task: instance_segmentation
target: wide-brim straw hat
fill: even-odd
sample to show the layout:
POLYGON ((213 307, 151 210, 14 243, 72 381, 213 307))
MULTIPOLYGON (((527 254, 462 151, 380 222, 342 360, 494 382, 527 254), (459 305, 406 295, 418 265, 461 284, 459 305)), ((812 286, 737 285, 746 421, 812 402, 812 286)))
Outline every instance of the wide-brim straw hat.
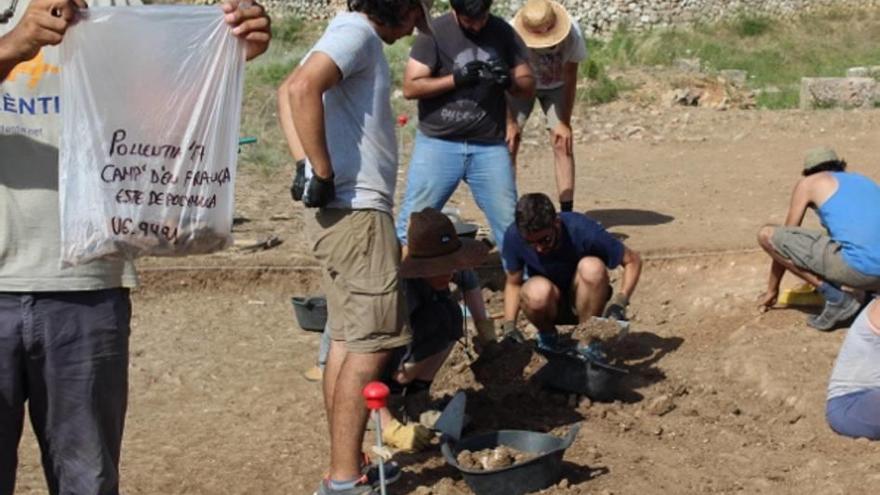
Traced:
POLYGON ((401 261, 400 274, 401 278, 419 278, 446 275, 455 271, 476 266, 482 263, 488 254, 489 249, 487 245, 474 239, 459 237, 451 220, 437 209, 427 208, 411 215, 407 231, 408 249, 406 257, 401 261))
POLYGON ((514 28, 523 40, 527 47, 537 49, 553 47, 562 42, 571 31, 571 19, 565 8, 560 4, 552 0, 529 0, 515 15, 512 24, 514 28))

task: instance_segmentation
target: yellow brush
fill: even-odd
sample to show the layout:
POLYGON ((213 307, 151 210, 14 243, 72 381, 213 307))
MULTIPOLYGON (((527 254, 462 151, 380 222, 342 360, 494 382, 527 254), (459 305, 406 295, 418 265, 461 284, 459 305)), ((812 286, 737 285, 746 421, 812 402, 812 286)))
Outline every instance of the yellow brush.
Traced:
POLYGON ((795 287, 783 290, 778 298, 778 304, 784 306, 820 306, 824 305, 824 299, 821 294, 817 292, 813 286, 805 283, 795 287))

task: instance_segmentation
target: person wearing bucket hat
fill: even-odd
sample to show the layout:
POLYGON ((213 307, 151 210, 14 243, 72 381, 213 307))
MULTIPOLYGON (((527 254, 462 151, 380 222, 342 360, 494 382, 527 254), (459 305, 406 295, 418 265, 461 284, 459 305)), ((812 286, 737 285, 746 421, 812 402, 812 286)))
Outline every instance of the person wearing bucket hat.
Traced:
POLYGON ((860 308, 859 301, 843 287, 871 292, 880 290, 880 186, 870 178, 860 174, 846 171, 847 163, 831 148, 819 147, 808 150, 805 157, 801 178, 794 187, 784 225, 764 225, 758 232, 758 243, 772 258, 767 289, 760 297, 759 309, 764 312, 776 303, 782 278, 785 272, 789 271, 818 289, 826 301, 821 314, 807 317, 807 325, 822 331, 832 330, 852 318, 860 308), (807 208, 815 210, 826 232, 801 227, 807 208))
POLYGON ((586 44, 580 28, 561 4, 552 0, 528 0, 522 8, 517 11, 511 23, 529 49, 529 59, 535 73, 537 91, 533 98, 509 98, 510 111, 508 122, 507 141, 515 164, 519 148, 521 131, 538 100, 546 118, 546 127, 550 134, 550 141, 553 148, 558 197, 562 211, 571 211, 573 207, 575 169, 571 123, 571 117, 575 99, 579 64, 587 58, 586 44))
MULTIPOLYGON (((317 495, 373 493, 373 481, 363 463, 362 445, 368 413, 360 393, 365 385, 380 376, 394 348, 408 344, 411 336, 405 319, 402 288, 397 277, 401 248, 394 232, 392 212, 398 165, 394 120, 390 102, 392 79, 383 47, 411 34, 417 25, 425 33, 431 33, 428 12, 431 0, 347 0, 349 12, 337 13, 322 35, 278 90, 279 120, 294 160, 306 160, 306 181, 302 188, 302 201, 313 213, 307 217, 315 255, 322 267, 322 290, 327 298, 330 347, 323 383, 324 402, 330 427, 330 464, 328 476, 319 483, 317 495)), ((386 463, 385 479, 396 479, 386 463)))
MULTIPOLYGON (((410 326, 414 340, 406 347, 397 349, 386 367, 383 379, 397 396, 402 394, 409 418, 418 417, 418 406, 408 407, 414 403, 423 403, 435 375, 446 359, 453 343, 462 337, 463 316, 449 289, 450 281, 458 288, 474 321, 479 347, 483 347, 495 341, 494 323, 487 316, 477 276, 470 268, 483 262, 489 249, 485 244, 468 237, 474 233, 473 224, 461 222, 456 214, 440 214, 431 208, 413 215, 413 220, 410 224, 410 234, 414 241, 415 257, 406 257, 401 267, 410 326), (435 244, 445 245, 450 252, 435 251, 435 244)), ((380 410, 384 445, 406 452, 418 451, 426 447, 434 435, 429 429, 415 421, 402 422, 394 417, 388 409, 380 410)), ((308 381, 320 381, 325 366, 330 342, 329 332, 325 329, 316 365, 302 373, 308 381)))
POLYGON ((450 283, 456 284, 477 326, 477 340, 484 346, 495 340, 494 327, 491 320, 487 317, 478 280, 471 268, 481 264, 488 254, 488 245, 474 239, 459 236, 455 226, 448 216, 431 207, 412 214, 409 224, 410 249, 401 263, 400 275, 404 280, 408 316, 413 335, 412 342, 407 346, 396 350, 387 368, 383 379, 393 391, 401 395, 405 405, 405 415, 408 420, 405 424, 394 418, 387 408, 380 411, 383 424, 383 439, 387 445, 406 451, 416 451, 425 448, 434 434, 418 422, 419 410, 414 410, 415 404, 424 405, 433 379, 447 358, 453 346, 463 335, 464 318, 462 310, 450 291, 450 283))
POLYGON ((594 316, 602 316, 618 320, 626 320, 626 309, 640 278, 642 263, 640 256, 606 231, 599 223, 580 213, 568 212, 557 213, 550 198, 542 193, 531 193, 521 197, 517 204, 516 220, 508 229, 505 236, 506 278, 504 298, 504 335, 518 340, 522 338, 515 324, 518 312, 522 308, 530 322, 538 329, 538 347, 545 350, 556 350, 557 324, 579 324, 594 316), (623 268, 619 293, 615 293, 610 285, 608 270, 619 266, 623 268))
POLYGON ((462 181, 467 182, 474 198, 486 217, 499 250, 503 249, 503 231, 512 220, 516 196, 515 174, 505 140, 507 112, 506 94, 531 97, 534 91, 534 82, 525 46, 513 28, 501 18, 490 14, 492 0, 450 0, 452 11, 433 20, 434 36, 417 36, 404 72, 403 93, 405 98, 418 100, 418 127, 406 180, 406 187, 397 220, 397 233, 403 244, 407 244, 407 226, 411 213, 426 207, 441 209, 462 181))

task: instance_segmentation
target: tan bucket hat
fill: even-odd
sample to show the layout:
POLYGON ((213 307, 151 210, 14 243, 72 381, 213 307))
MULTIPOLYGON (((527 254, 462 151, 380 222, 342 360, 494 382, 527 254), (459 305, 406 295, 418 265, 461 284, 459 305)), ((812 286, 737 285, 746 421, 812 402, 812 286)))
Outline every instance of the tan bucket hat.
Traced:
POLYGON ((565 8, 560 4, 552 0, 528 0, 524 6, 516 13, 512 23, 514 28, 528 47, 536 49, 553 47, 562 42, 571 30, 571 20, 565 8))
POLYGON ((831 147, 818 147, 808 150, 805 155, 803 172, 808 172, 815 167, 828 162, 839 162, 840 160, 837 154, 831 147))
POLYGON ((473 239, 459 237, 451 220, 444 214, 434 208, 427 208, 411 215, 407 232, 408 244, 408 254, 401 262, 400 276, 404 278, 419 278, 443 275, 465 268, 473 267, 483 262, 489 251, 488 245, 473 239))

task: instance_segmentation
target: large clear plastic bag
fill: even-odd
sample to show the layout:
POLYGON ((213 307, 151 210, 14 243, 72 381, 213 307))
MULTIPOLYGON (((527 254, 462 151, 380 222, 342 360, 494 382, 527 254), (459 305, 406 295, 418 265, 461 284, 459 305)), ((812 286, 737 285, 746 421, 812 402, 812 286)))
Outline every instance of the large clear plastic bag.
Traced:
POLYGON ((62 264, 68 266, 100 258, 132 258, 145 255, 172 256, 207 253, 230 246, 245 53, 244 44, 232 34, 219 7, 164 6, 88 8, 81 20, 69 29, 61 46, 62 72, 62 124, 59 174, 62 264))

